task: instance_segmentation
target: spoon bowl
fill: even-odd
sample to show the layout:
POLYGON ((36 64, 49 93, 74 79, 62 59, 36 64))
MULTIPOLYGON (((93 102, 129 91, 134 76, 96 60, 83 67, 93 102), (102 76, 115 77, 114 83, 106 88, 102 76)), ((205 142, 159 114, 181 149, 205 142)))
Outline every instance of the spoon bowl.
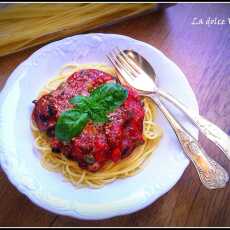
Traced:
POLYGON ((124 50, 123 52, 128 56, 141 68, 150 76, 148 77, 151 77, 153 81, 157 84, 157 77, 155 72, 153 68, 146 59, 136 52, 132 50, 124 50))

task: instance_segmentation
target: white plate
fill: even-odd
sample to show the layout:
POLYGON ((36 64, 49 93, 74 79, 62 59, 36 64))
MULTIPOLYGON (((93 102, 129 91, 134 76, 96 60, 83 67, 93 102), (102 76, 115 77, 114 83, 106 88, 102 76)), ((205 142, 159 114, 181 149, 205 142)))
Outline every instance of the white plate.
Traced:
MULTIPOLYGON (((63 65, 69 63, 104 63, 109 64, 105 56, 113 47, 117 46, 122 49, 132 48, 143 55, 154 66, 161 87, 174 95, 192 109, 198 112, 198 106, 193 92, 181 70, 161 52, 152 46, 125 36, 109 34, 87 34, 70 37, 47 45, 37 51, 14 70, 1 93, 0 102, 0 138, 0 164, 10 180, 18 190, 27 196, 32 202, 45 209, 55 213, 83 219, 102 219, 134 212, 149 205, 172 188, 182 175, 189 162, 183 153, 171 128, 162 115, 158 112, 157 123, 164 129, 164 135, 159 146, 152 156, 145 168, 137 175, 126 179, 118 180, 100 189, 77 189, 69 183, 64 181, 62 175, 45 170, 40 164, 39 155, 33 148, 33 139, 30 128, 30 117, 33 106, 31 102, 36 97, 39 90, 50 78, 55 76, 63 65)), ((197 137, 198 131, 176 110, 171 110, 180 117, 183 124, 197 137)))

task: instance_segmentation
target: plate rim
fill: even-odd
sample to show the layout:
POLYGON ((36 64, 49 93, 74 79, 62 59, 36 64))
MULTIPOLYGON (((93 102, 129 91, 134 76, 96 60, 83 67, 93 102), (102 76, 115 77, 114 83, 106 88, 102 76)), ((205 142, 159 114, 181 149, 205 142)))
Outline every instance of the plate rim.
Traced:
MULTIPOLYGON (((43 50, 50 48, 61 41, 64 41, 68 39, 76 39, 77 37, 88 36, 92 36, 120 37, 126 39, 131 40, 149 48, 157 52, 160 56, 164 56, 170 64, 172 64, 183 76, 188 87, 190 88, 191 94, 193 94, 194 99, 194 108, 198 113, 199 111, 198 103, 194 92, 187 79, 185 75, 179 67, 169 58, 162 51, 151 45, 147 43, 128 36, 118 34, 106 33, 89 33, 85 34, 81 34, 75 35, 58 40, 45 45, 34 52, 16 67, 10 74, 0 94, 0 101, 4 100, 6 96, 15 83, 17 78, 17 74, 23 71, 24 66, 31 61, 33 57, 43 50)), ((169 188, 162 192, 157 198, 151 199, 149 197, 148 201, 143 204, 139 204, 139 206, 125 211, 115 215, 113 214, 102 217, 95 216, 87 217, 82 216, 78 213, 72 213, 64 211, 60 209, 55 209, 55 207, 50 207, 42 203, 32 194, 28 191, 24 190, 18 186, 17 181, 13 178, 5 164, 0 156, 0 163, 3 170, 9 181, 13 184, 16 189, 27 197, 28 197, 31 202, 36 205, 40 207, 53 213, 65 216, 69 216, 75 218, 86 220, 99 220, 106 219, 117 216, 121 216, 136 212, 154 203, 158 199, 164 195, 172 189, 178 182, 182 176, 185 170, 189 166, 189 161, 184 162, 184 167, 177 179, 169 188)), ((3 115, 0 106, 0 131, 1 133, 1 128, 3 124, 2 119, 3 115)), ((0 138, 0 153, 4 152, 3 146, 3 142, 0 138)), ((195 136, 198 137, 198 130, 195 136)))

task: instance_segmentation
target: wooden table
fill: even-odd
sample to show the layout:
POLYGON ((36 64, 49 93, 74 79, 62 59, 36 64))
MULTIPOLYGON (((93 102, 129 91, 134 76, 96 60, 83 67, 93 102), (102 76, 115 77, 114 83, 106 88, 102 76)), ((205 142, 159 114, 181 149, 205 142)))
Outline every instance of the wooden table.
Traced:
MULTIPOLYGON (((154 13, 104 28, 95 30, 94 32, 114 33, 127 35, 151 44, 161 50, 179 66, 185 74, 193 89, 197 97, 200 109, 200 113, 218 125, 230 134, 230 25, 191 25, 194 17, 202 18, 204 23, 208 17, 223 19, 230 18, 230 4, 178 4, 162 12, 154 13)), ((159 199, 153 204, 143 210, 126 216, 118 217, 101 221, 84 221, 56 215, 48 212, 32 204, 26 197, 21 194, 11 185, 2 171, 0 171, 0 226, 122 226, 230 226, 230 204, 229 200, 230 192, 229 184, 225 189, 210 191, 204 188, 200 183, 198 177, 194 169, 191 164, 187 169, 178 183, 169 192, 159 199)), ((12 70, 32 53, 40 47, 38 47, 18 53, 0 59, 0 87, 2 88, 12 70)), ((200 135, 200 142, 211 156, 221 163, 230 173, 230 163, 222 153, 212 144, 200 135)))

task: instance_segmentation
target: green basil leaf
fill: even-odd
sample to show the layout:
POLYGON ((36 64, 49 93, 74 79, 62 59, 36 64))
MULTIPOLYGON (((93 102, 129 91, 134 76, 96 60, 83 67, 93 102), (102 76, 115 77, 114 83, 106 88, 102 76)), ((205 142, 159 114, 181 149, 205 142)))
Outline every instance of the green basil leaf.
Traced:
POLYGON ((95 105, 99 105, 106 110, 107 110, 107 113, 111 112, 118 107, 121 106, 125 99, 127 98, 128 94, 127 90, 120 85, 115 83, 107 83, 109 84, 105 84, 99 87, 92 92, 89 98, 90 104, 94 105, 91 107, 94 107, 95 105))
POLYGON ((74 105, 77 105, 81 103, 86 100, 86 97, 81 95, 78 95, 74 97, 69 100, 70 103, 74 105))
POLYGON ((107 114, 114 111, 118 107, 124 102, 128 95, 127 90, 120 85, 115 83, 109 83, 101 86, 96 89, 92 92, 90 96, 83 96, 79 95, 74 97, 69 100, 70 103, 76 106, 76 108, 62 113, 57 122, 55 129, 55 136, 59 139, 63 141, 69 141, 75 136, 79 135, 82 131, 90 118, 93 122, 100 123, 104 123, 108 121, 107 114))
POLYGON ((84 113, 76 109, 72 109, 62 113, 57 122, 55 129, 55 135, 59 140, 64 141, 69 141, 74 137, 80 134, 86 125, 89 119, 89 117, 87 113, 84 113))
POLYGON ((96 111, 90 113, 90 117, 93 122, 100 123, 104 123, 108 121, 108 118, 105 111, 99 111, 95 112, 96 111))
POLYGON ((89 97, 84 96, 80 95, 79 95, 77 96, 76 96, 70 99, 69 102, 74 105, 77 106, 78 109, 82 110, 86 110, 89 106, 89 97))

